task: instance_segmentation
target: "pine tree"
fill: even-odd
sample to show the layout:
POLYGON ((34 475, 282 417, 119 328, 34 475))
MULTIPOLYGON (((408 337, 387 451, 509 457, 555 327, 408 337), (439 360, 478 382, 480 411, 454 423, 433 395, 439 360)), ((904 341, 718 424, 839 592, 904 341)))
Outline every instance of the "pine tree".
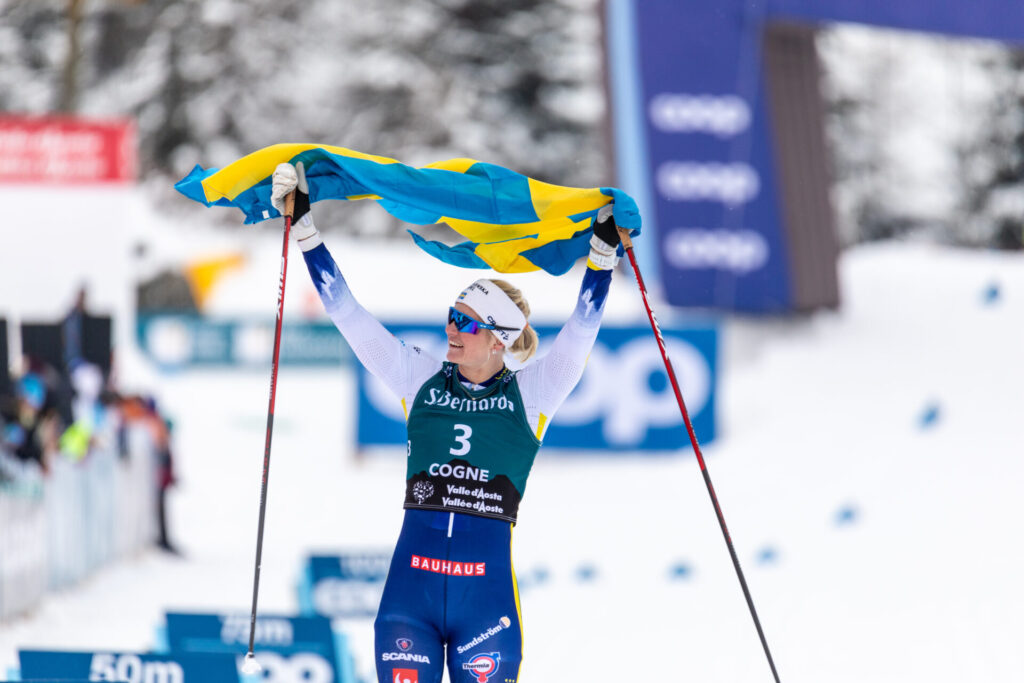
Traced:
MULTIPOLYGON (((218 167, 260 147, 280 142, 322 142, 393 157, 416 166, 452 156, 479 158, 557 184, 591 186, 609 182, 603 125, 605 116, 601 77, 601 46, 596 0, 301 0, 146 0, 142 2, 85 3, 81 22, 78 113, 97 116, 130 115, 138 120, 142 173, 166 202, 168 186, 197 163, 218 167)), ((4 19, 0 26, 0 75, 0 105, 6 110, 40 114, 51 110, 58 98, 64 24, 63 2, 0 0, 4 19), (27 92, 14 87, 15 81, 31 84, 27 92)), ((325 226, 344 221, 348 232, 393 233, 401 228, 375 207, 341 210, 334 206, 316 212, 325 226)))

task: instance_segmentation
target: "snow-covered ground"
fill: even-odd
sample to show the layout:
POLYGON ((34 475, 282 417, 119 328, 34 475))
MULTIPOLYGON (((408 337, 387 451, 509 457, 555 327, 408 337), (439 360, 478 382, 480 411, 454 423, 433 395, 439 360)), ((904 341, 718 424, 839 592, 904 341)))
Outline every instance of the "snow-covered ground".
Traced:
MULTIPOLYGON (((783 682, 1021 681, 1024 674, 1024 584, 1019 580, 1024 564, 1024 431, 1019 421, 1024 411, 1024 257, 894 242, 852 249, 841 258, 842 309, 793 320, 734 319, 723 323, 719 439, 705 449, 708 466, 783 682)), ((516 531, 515 561, 521 578, 526 645, 523 683, 555 681, 770 681, 770 674, 693 455, 562 458, 541 451, 516 531), (577 580, 581 566, 597 571, 592 581, 577 580), (680 578, 670 571, 681 564, 691 571, 680 578)), ((165 609, 249 610, 268 383, 266 372, 190 371, 159 378, 158 397, 175 420, 179 484, 170 501, 172 532, 185 554, 179 558, 152 552, 105 569, 71 590, 50 596, 29 616, 0 625, 0 672, 15 664, 17 647, 144 649, 153 646, 153 631, 165 609)), ((404 459, 353 457, 353 376, 347 368, 329 372, 283 369, 279 381, 260 601, 266 611, 294 611, 300 562, 310 550, 391 547, 401 523, 404 459)), ((468 278, 402 246, 396 249, 328 239, 359 296, 374 311, 422 316, 426 306, 439 311, 468 278)), ((254 267, 226 279, 210 305, 221 313, 243 306, 272 315, 280 241, 235 234, 254 267)), ((567 314, 579 280, 538 275, 518 279, 542 317, 567 314)), ((618 276, 610 316, 638 319, 642 311, 631 273, 618 276)), ((307 275, 294 249, 288 313, 305 308, 307 275)), ((373 667, 369 625, 352 625, 360 669, 373 667)))

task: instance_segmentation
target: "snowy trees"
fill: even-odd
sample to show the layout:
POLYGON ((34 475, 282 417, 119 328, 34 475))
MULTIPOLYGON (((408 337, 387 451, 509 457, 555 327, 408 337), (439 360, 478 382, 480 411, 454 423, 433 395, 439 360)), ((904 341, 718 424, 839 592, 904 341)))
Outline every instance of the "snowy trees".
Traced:
MULTIPOLYGON (((198 164, 217 167, 253 150, 276 142, 323 142, 394 157, 416 166, 452 156, 472 157, 503 165, 546 181, 589 187, 611 181, 604 132, 605 109, 601 71, 601 36, 596 0, 416 0, 150 0, 131 2, 85 2, 79 35, 78 112, 87 115, 132 115, 139 121, 142 172, 166 185, 198 164)), ((53 110, 62 99, 60 75, 67 53, 67 0, 0 0, 0 107, 9 112, 42 113, 53 110)), ((383 232, 398 226, 379 211, 348 212, 344 217, 356 231, 383 232)))
POLYGON ((997 43, 843 25, 823 30, 817 41, 825 72, 824 96, 829 107, 827 130, 836 173, 832 199, 837 210, 841 241, 844 245, 925 231, 937 239, 965 245, 1020 246, 1021 218, 1024 214, 1024 80, 1019 76, 1024 57, 997 43))
MULTIPOLYGON (((610 182, 598 0, 125 0, 0 0, 0 111, 41 114, 72 105, 82 115, 129 115, 139 120, 142 172, 157 197, 171 197, 170 184, 197 164, 218 167, 252 150, 278 142, 324 142, 393 157, 417 166, 452 156, 474 156, 556 184, 592 186, 610 182), (77 34, 77 67, 69 71, 68 49, 77 34), (82 12, 76 33, 69 18, 72 5, 82 12)), ((965 244, 1020 244, 1024 199, 1024 58, 1000 45, 843 25, 824 29, 818 43, 824 66, 829 135, 836 169, 834 195, 843 245, 926 229, 942 238, 965 244)), ((401 229, 397 222, 372 207, 318 207, 323 227, 344 223, 349 232, 388 234, 401 229)))

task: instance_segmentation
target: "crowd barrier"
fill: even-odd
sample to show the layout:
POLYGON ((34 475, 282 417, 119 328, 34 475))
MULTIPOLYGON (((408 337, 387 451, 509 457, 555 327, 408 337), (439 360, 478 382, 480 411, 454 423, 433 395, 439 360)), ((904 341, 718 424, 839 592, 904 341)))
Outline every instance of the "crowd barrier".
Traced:
POLYGON ((21 463, 0 451, 0 463, 4 476, 0 478, 0 621, 30 610, 47 592, 75 584, 100 567, 152 544, 156 538, 157 472, 157 450, 150 431, 143 424, 127 424, 120 440, 114 424, 94 434, 94 444, 85 457, 77 461, 63 453, 53 457, 45 474, 37 465, 21 463))

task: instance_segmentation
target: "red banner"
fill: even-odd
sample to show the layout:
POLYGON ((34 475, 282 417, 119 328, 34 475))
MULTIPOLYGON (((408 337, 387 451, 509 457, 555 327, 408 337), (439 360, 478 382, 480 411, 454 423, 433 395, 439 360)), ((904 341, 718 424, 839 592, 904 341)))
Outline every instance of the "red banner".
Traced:
POLYGON ((66 117, 43 117, 39 118, 0 116, 0 183, 88 183, 133 182, 136 178, 136 129, 133 121, 124 119, 108 120, 89 120, 66 117))

